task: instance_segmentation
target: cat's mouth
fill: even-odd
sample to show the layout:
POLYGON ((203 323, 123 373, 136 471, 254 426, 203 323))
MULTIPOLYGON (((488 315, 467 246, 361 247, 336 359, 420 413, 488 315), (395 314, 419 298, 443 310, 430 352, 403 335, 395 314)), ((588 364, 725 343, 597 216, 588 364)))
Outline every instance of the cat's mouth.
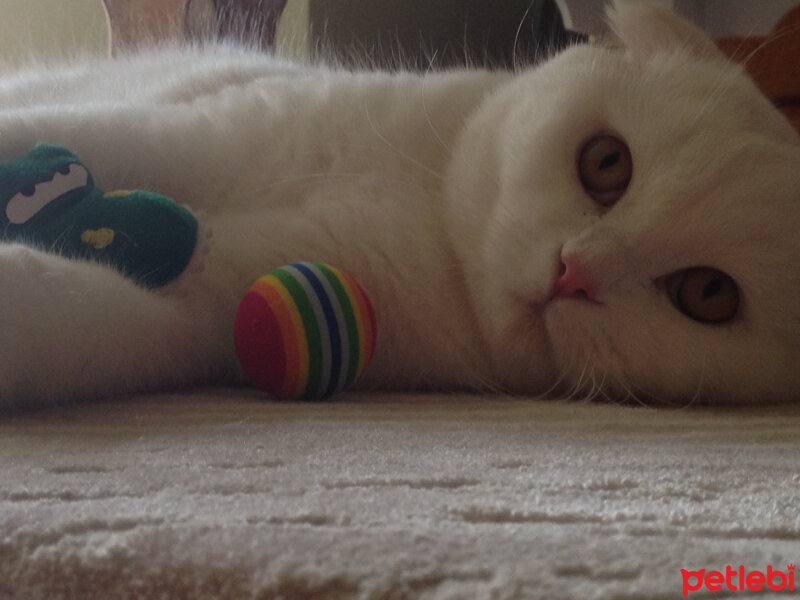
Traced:
POLYGON ((543 304, 548 305, 555 302, 573 301, 582 302, 586 302, 598 305, 603 305, 603 303, 592 297, 588 291, 582 289, 579 289, 566 293, 559 291, 551 292, 543 304))
POLYGON ((65 165, 55 172, 50 180, 29 185, 21 190, 11 198, 6 207, 6 215, 10 223, 17 225, 21 225, 26 223, 54 201, 69 193, 87 185, 88 181, 88 172, 83 166, 77 163, 65 165))

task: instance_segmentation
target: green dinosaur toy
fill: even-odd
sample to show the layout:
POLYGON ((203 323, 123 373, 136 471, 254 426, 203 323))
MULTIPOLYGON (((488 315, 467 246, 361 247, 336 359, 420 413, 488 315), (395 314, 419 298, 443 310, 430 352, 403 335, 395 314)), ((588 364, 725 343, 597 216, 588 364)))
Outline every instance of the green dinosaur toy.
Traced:
POLYGON ((162 195, 147 191, 118 191, 107 193, 96 187, 88 169, 74 153, 64 147, 38 143, 30 152, 17 160, 0 164, 0 240, 20 242, 70 257, 93 260, 113 266, 142 285, 153 288, 162 286, 178 277, 186 268, 195 250, 198 228, 196 219, 190 211, 162 195))

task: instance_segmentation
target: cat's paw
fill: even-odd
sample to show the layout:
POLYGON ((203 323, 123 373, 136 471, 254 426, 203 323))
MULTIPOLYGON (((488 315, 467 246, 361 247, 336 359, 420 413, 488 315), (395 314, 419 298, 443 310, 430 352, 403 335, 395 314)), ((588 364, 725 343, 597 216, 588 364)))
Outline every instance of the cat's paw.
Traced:
POLYGON ((148 348, 142 348, 144 344, 158 345, 153 339, 158 335, 143 316, 155 312, 152 295, 110 268, 102 265, 72 260, 21 245, 1 244, 0 249, 0 387, 0 406, 22 406, 47 404, 111 392, 117 385, 122 392, 142 378, 136 370, 146 371, 147 366, 132 360, 134 355, 146 362, 148 348))
POLYGON ((173 389, 178 386, 205 380, 213 374, 221 356, 225 356, 225 321, 215 322, 213 313, 192 311, 192 305, 179 294, 145 289, 112 268, 96 263, 70 259, 19 245, 0 245, 0 406, 41 405, 142 391, 173 389), (197 328, 198 319, 205 327, 197 328))
MULTIPOLYGON (((65 346, 65 327, 61 320, 70 316, 62 314, 55 308, 65 296, 75 293, 64 273, 62 259, 25 246, 0 244, 0 355, 0 405, 22 405, 39 403, 54 392, 51 382, 60 368, 58 352, 53 351, 57 345, 65 346)), ((69 352, 64 346, 61 352, 69 352)))

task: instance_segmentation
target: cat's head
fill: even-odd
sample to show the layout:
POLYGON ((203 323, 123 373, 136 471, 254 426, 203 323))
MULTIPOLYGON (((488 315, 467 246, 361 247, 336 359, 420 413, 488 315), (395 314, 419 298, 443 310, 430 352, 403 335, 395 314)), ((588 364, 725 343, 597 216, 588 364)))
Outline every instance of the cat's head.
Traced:
POLYGON ((609 8, 609 21, 621 44, 616 48, 582 46, 569 49, 539 68, 523 74, 486 101, 467 129, 450 171, 453 232, 484 331, 491 344, 498 374, 514 390, 539 393, 548 390, 618 398, 635 397, 676 402, 759 402, 800 399, 800 137, 736 65, 730 64, 703 33, 666 9, 640 2, 619 0, 609 8))

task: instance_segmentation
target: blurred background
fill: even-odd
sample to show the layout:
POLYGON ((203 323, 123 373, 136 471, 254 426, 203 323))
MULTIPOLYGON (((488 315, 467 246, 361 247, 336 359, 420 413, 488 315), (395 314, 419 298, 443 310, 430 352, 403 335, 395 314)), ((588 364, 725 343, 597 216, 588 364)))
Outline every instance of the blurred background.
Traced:
MULTIPOLYGON (((437 67, 463 62, 464 57, 505 67, 515 59, 529 60, 544 48, 570 42, 575 32, 598 36, 604 32, 603 9, 607 0, 171 0, 0 0, 0 62, 12 64, 82 53, 101 55, 168 39, 199 38, 245 30, 265 47, 275 46, 282 54, 300 59, 323 49, 346 61, 356 56, 367 56, 379 63, 392 64, 400 56, 408 64, 426 68, 434 57, 437 67)), ((658 0, 689 17, 717 37, 756 36, 770 33, 779 19, 799 0, 658 0)))

